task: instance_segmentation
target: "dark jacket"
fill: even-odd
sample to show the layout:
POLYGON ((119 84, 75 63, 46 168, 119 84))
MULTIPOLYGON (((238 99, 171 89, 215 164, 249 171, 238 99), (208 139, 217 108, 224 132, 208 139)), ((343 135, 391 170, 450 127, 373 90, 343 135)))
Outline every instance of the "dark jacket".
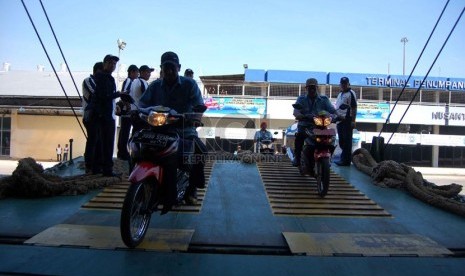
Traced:
POLYGON ((92 109, 94 118, 107 121, 114 120, 113 114, 114 104, 114 99, 119 97, 119 93, 116 93, 116 87, 115 80, 110 74, 106 73, 97 73, 95 76, 95 80, 96 86, 95 93, 86 109, 92 109))

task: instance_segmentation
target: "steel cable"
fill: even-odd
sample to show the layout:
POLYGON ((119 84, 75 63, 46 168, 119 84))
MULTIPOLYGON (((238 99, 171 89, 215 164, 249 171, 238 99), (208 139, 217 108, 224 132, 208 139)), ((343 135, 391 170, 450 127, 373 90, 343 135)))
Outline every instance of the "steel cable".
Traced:
POLYGON ((424 77, 421 82, 419 86, 411 100, 407 108, 403 114, 396 127, 395 131, 391 133, 391 135, 388 141, 385 145, 385 150, 394 134, 395 133, 396 133, 399 127, 409 108, 423 85, 424 82, 428 76, 433 67, 436 62, 449 39, 456 27, 462 16, 465 11, 465 7, 464 7, 461 12, 454 25, 448 35, 441 48, 435 58, 429 69, 424 77))
POLYGON ((52 62, 43 42, 40 36, 32 18, 24 2, 24 0, 21 0, 21 1, 30 21, 41 44, 42 47, 53 70, 65 96, 68 103, 71 108, 74 115, 86 139, 87 139, 87 136, 81 124, 68 96, 60 79, 52 62))

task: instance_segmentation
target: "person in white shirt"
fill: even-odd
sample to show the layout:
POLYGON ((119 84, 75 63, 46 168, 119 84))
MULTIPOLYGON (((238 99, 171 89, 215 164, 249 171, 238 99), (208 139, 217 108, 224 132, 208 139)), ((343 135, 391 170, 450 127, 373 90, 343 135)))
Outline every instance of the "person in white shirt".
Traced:
MULTIPOLYGON (((117 149, 117 157, 122 160, 129 160, 129 153, 127 149, 127 145, 129 138, 131 127, 131 120, 129 116, 129 112, 131 109, 131 105, 128 103, 121 100, 117 104, 117 113, 120 117, 120 128, 118 136, 117 149)), ((137 91, 140 84, 139 78, 139 68, 135 65, 130 65, 128 68, 128 77, 123 83, 122 89, 122 93, 129 94, 133 98, 135 98, 135 91, 137 91)))
POLYGON ((352 148, 353 130, 355 127, 356 116, 357 110, 357 104, 355 92, 351 89, 349 79, 346 77, 342 77, 340 80, 340 84, 341 90, 337 97, 336 104, 336 113, 338 117, 337 128, 338 135, 339 141, 339 145, 342 151, 341 155, 340 160, 334 162, 339 166, 350 166, 351 162, 352 148))
POLYGON ((68 144, 65 144, 65 146, 63 150, 63 157, 62 161, 64 162, 68 161, 68 155, 69 149, 68 144))
POLYGON ((62 149, 59 143, 56 149, 57 158, 57 162, 61 162, 62 160, 62 149))
POLYGON ((147 89, 149 84, 148 82, 151 76, 151 74, 154 70, 154 68, 150 68, 150 67, 146 65, 143 65, 139 68, 140 76, 139 78, 141 83, 140 95, 136 98, 135 99, 137 103, 138 101, 142 95, 147 89))

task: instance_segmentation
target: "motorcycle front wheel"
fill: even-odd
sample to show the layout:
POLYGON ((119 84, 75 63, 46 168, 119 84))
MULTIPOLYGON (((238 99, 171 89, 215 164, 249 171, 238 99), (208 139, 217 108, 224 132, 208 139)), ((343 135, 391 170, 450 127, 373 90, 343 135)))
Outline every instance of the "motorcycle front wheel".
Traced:
POLYGON ((321 198, 325 197, 327 193, 329 188, 330 174, 330 163, 329 158, 323 158, 317 161, 316 162, 316 167, 317 171, 316 176, 317 187, 318 193, 321 198))
POLYGON ((130 185, 127 192, 123 205, 121 213, 120 228, 121 236, 124 244, 130 248, 135 248, 141 243, 145 236, 151 219, 151 213, 149 209, 149 204, 152 193, 152 185, 147 181, 143 181, 138 183, 130 185))

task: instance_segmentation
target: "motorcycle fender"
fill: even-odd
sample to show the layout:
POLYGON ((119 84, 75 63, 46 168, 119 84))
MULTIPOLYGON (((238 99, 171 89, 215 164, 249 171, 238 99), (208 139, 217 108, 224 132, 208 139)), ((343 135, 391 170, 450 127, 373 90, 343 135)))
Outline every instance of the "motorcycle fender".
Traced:
POLYGON ((331 157, 331 153, 330 151, 325 149, 326 150, 315 150, 314 155, 314 160, 318 160, 322 158, 329 158, 331 157))
POLYGON ((130 176, 129 177, 129 181, 132 183, 138 183, 145 179, 149 177, 155 177, 161 184, 162 175, 163 177, 163 172, 162 167, 153 163, 149 162, 141 162, 137 164, 136 164, 130 176))

